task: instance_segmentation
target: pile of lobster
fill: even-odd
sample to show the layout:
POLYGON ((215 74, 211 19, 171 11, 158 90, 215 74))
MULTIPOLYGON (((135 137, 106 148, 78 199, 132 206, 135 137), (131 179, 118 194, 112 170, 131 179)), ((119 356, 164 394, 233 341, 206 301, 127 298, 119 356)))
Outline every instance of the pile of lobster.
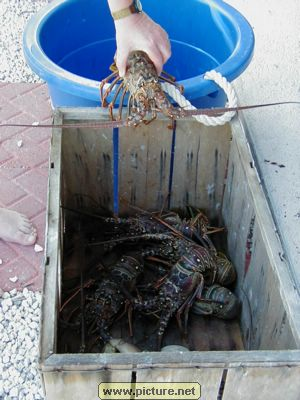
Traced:
MULTIPOLYGON (((97 215, 89 215, 90 221, 89 227, 84 227, 85 235, 79 230, 73 239, 73 254, 77 259, 77 268, 71 279, 80 280, 80 285, 74 289, 63 300, 60 316, 60 325, 74 328, 81 332, 81 351, 90 351, 86 346, 86 338, 93 336, 96 343, 102 348, 115 337, 112 333, 115 324, 122 318, 127 319, 129 336, 134 337, 135 333, 134 322, 141 314, 156 321, 156 350, 161 348, 165 332, 168 328, 170 322, 175 316, 183 341, 188 342, 188 323, 189 313, 227 319, 235 318, 239 311, 239 300, 226 286, 230 286, 236 279, 236 273, 233 265, 223 253, 218 252, 210 236, 222 229, 210 227, 207 217, 202 213, 189 208, 192 215, 188 218, 180 217, 178 213, 168 212, 164 214, 154 213, 145 213, 125 218, 105 217, 97 215)), ((65 271, 70 279, 70 271, 65 271)))

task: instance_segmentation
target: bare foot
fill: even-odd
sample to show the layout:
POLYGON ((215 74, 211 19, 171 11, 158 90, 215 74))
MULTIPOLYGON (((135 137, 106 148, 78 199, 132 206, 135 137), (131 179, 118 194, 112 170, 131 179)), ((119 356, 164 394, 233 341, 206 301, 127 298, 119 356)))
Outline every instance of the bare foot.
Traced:
POLYGON ((27 217, 15 211, 3 208, 0 208, 0 239, 5 240, 3 241, 13 242, 24 245, 31 245, 35 243, 37 235, 36 230, 31 223, 27 217))

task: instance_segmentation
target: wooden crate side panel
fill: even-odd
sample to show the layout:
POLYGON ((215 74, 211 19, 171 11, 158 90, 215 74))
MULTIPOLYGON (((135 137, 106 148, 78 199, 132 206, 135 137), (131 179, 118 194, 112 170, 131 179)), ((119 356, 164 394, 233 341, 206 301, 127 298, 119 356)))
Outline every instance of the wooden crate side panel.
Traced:
POLYGON ((229 233, 228 238, 229 249, 238 273, 238 279, 236 293, 243 303, 243 308, 241 318, 241 325, 244 336, 246 349, 266 349, 295 348, 295 343, 290 329, 285 323, 278 327, 279 322, 287 315, 280 295, 278 278, 271 267, 257 220, 251 197, 246 176, 243 168, 237 168, 239 162, 236 144, 233 144, 228 171, 229 175, 225 198, 224 216, 229 233))
POLYGON ((280 288, 280 282, 272 267, 271 263, 265 248, 259 227, 258 225, 254 230, 254 234, 255 240, 248 271, 244 276, 242 284, 240 288, 244 295, 248 297, 249 308, 251 308, 252 321, 251 334, 249 340, 251 349, 292 349, 297 348, 287 317, 287 313, 285 309, 280 288))
POLYGON ((237 271, 238 278, 235 291, 242 303, 241 323, 241 327, 244 339, 245 349, 251 349, 251 344, 253 321, 252 308, 249 299, 249 293, 245 293, 244 282, 244 277, 250 265, 253 248, 252 243, 255 218, 255 213, 247 187, 247 181, 245 173, 241 166, 237 146, 235 141, 233 141, 230 152, 228 167, 227 183, 224 195, 223 212, 223 216, 228 233, 227 239, 229 255, 237 271))
POLYGON ((277 400, 299 400, 300 392, 300 382, 299 378, 300 374, 300 366, 274 366, 270 366, 265 368, 261 367, 247 367, 229 368, 227 374, 222 400, 264 400, 268 399, 277 400))
POLYGON ((256 188, 251 187, 250 175, 254 173, 248 158, 241 159, 241 150, 242 142, 235 138, 231 148, 228 169, 228 178, 224 198, 223 215, 228 231, 228 250, 238 274, 238 280, 236 291, 242 302, 241 328, 244 336, 246 349, 287 349, 296 348, 296 340, 291 327, 284 300, 284 294, 281 287, 282 283, 278 277, 273 258, 270 258, 270 244, 266 242, 262 232, 263 225, 267 216, 262 216, 258 212, 256 205, 257 200, 254 196, 259 196, 261 189, 258 184, 256 188))
POLYGON ((56 399, 65 400, 99 400, 98 393, 98 385, 102 382, 131 382, 131 376, 132 374, 130 370, 118 371, 109 371, 82 371, 78 372, 70 371, 66 372, 62 371, 44 373, 43 376, 47 400, 58 400, 56 399))
POLYGON ((250 349, 292 349, 297 347, 289 324, 287 320, 287 315, 282 298, 280 287, 280 282, 272 267, 262 239, 259 227, 254 228, 254 235, 255 239, 248 270, 244 275, 237 289, 240 296, 247 297, 247 310, 251 315, 250 321, 241 321, 246 324, 243 329, 249 328, 248 340, 250 349))
POLYGON ((223 216, 228 234, 227 240, 229 252, 236 266, 239 277, 243 274, 245 267, 243 263, 249 230, 252 229, 252 221, 255 220, 255 213, 251 199, 249 196, 248 184, 245 173, 240 164, 240 160, 237 154, 237 149, 235 143, 233 142, 230 152, 228 167, 227 183, 224 194, 223 209, 223 216))
POLYGON ((138 211, 137 209, 130 209, 129 205, 145 210, 160 210, 163 206, 167 206, 168 200, 170 170, 170 166, 172 139, 172 131, 168 126, 170 121, 162 120, 157 120, 148 125, 144 125, 134 128, 123 128, 119 129, 119 203, 120 213, 126 212, 130 211, 134 213, 138 211))
MULTIPOLYGON (((234 351, 194 352, 174 352, 170 353, 154 352, 111 354, 77 354, 53 355, 47 359, 41 368, 47 392, 47 400, 56 398, 67 399, 72 398, 79 399, 94 399, 95 388, 101 381, 116 382, 148 382, 200 382, 202 389, 201 399, 218 400, 222 399, 222 384, 225 380, 226 396, 234 394, 234 400, 243 398, 235 394, 243 392, 245 387, 251 391, 252 375, 257 379, 256 384, 264 383, 264 379, 270 376, 274 379, 273 383, 286 384, 289 371, 292 377, 289 381, 297 383, 297 376, 300 366, 300 351, 234 351), (276 374, 278 370, 287 371, 287 374, 276 374), (73 398, 72 394, 78 396, 73 398)), ((253 393, 257 393, 255 385, 253 393)), ((264 399, 258 395, 257 399, 264 399)), ((288 400, 294 400, 291 396, 288 400)), ((263 398, 273 398, 267 396, 263 398)))
MULTIPOLYGON (((44 271, 44 280, 41 313, 40 353, 39 355, 40 361, 44 360, 55 351, 56 345, 57 307, 59 299, 58 292, 59 272, 61 260, 60 258, 61 238, 60 234, 61 230, 60 207, 61 171, 61 129, 55 128, 51 140, 50 168, 49 172, 48 191, 47 216, 46 227, 46 245, 44 271)), ((62 115, 57 111, 54 116, 54 120, 56 124, 62 124, 62 115)))
POLYGON ((171 206, 183 208, 188 205, 196 206, 207 211, 210 217, 218 216, 221 207, 222 197, 231 137, 230 125, 226 125, 221 127, 206 127, 195 121, 187 120, 189 121, 177 121, 174 162, 173 180, 171 198, 171 206))
POLYGON ((64 205, 68 207, 80 208, 101 207, 112 211, 113 195, 113 174, 112 133, 111 129, 92 130, 92 129, 75 128, 63 130, 62 151, 62 156, 63 162, 62 166, 64 186, 64 205))
POLYGON ((266 351, 263 350, 259 351, 222 351, 158 352, 118 353, 119 354, 107 353, 94 353, 54 354, 50 357, 40 366, 42 373, 61 371, 67 372, 117 370, 131 370, 141 369, 145 370, 156 369, 173 369, 210 368, 234 368, 243 366, 248 367, 257 367, 300 366, 300 350, 281 350, 266 351))
POLYGON ((141 369, 137 366, 136 382, 153 382, 157 384, 164 382, 198 382, 201 387, 201 399, 210 400, 217 400, 223 372, 223 368, 178 368, 174 369, 168 368, 141 369))

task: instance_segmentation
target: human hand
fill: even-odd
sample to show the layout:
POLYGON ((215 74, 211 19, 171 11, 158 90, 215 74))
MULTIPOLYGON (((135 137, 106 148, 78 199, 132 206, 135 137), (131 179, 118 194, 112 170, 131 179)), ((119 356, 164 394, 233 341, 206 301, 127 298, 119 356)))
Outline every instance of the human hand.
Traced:
POLYGON ((133 14, 123 19, 117 20, 115 22, 116 33, 117 51, 115 61, 121 77, 125 76, 127 60, 129 53, 135 50, 141 50, 147 53, 149 57, 155 65, 158 74, 160 74, 164 63, 168 60, 171 55, 171 49, 169 40, 167 34, 163 28, 152 20, 148 15, 144 13, 133 14))

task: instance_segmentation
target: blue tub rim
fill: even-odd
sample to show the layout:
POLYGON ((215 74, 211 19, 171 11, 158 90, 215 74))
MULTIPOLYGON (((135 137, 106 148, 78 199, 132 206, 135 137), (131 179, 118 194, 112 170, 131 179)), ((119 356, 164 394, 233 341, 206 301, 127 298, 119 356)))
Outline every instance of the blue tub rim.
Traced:
MULTIPOLYGON (((42 49, 38 39, 40 30, 43 22, 62 4, 73 0, 55 0, 44 7, 31 17, 25 28, 23 35, 23 50, 26 61, 32 70, 43 80, 50 86, 57 86, 62 91, 78 97, 83 97, 95 101, 99 101, 99 81, 86 78, 75 74, 60 67, 49 58, 42 49)), ((231 21, 236 30, 238 36, 236 45, 231 55, 221 64, 215 69, 230 82, 239 76, 247 67, 251 61, 253 55, 255 39, 253 31, 249 23, 242 14, 233 7, 221 0, 198 0, 210 4, 216 8, 231 21), (243 37, 247 37, 247 41, 240 40, 243 37), (238 66, 235 60, 239 60, 238 66)), ((204 79, 204 73, 182 81, 177 82, 184 87, 190 101, 197 98, 206 96, 220 89, 214 82, 204 79)))

